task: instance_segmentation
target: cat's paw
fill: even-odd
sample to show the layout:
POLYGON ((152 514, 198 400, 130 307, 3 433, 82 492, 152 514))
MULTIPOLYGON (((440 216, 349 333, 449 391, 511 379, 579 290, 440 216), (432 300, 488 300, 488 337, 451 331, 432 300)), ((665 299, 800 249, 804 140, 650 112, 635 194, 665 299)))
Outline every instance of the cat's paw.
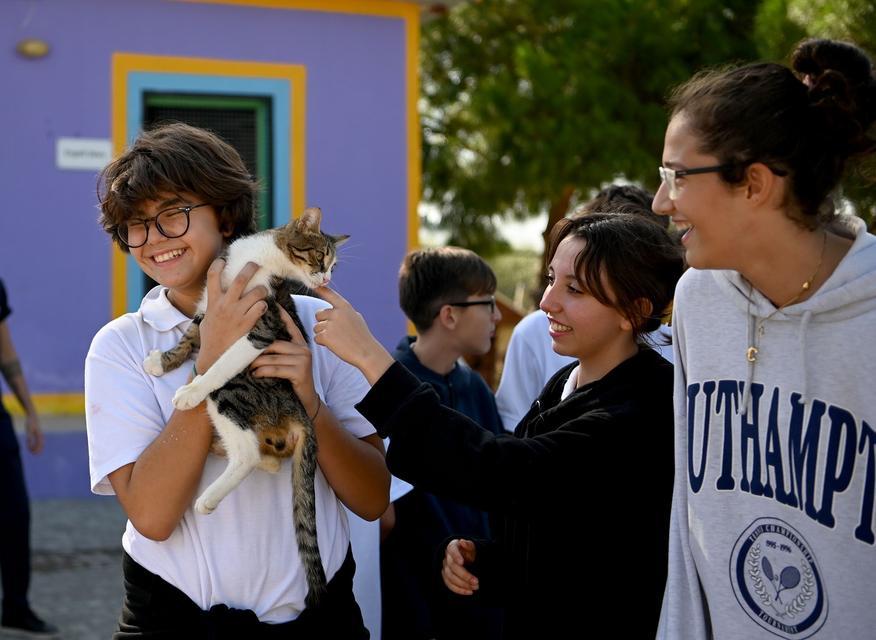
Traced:
POLYGON ((197 499, 194 507, 196 512, 203 515, 208 515, 212 513, 218 505, 211 500, 205 493, 197 499))
POLYGON ((281 467, 281 462, 279 458, 272 456, 262 456, 257 467, 269 473, 277 473, 281 467))
POLYGON ((165 372, 161 360, 162 352, 159 350, 152 350, 143 362, 143 368, 145 372, 153 376, 162 376, 165 372))
POLYGON ((208 394, 204 392, 199 383, 202 376, 198 375, 189 383, 179 388, 176 392, 172 401, 175 408, 182 410, 192 409, 205 400, 208 394))

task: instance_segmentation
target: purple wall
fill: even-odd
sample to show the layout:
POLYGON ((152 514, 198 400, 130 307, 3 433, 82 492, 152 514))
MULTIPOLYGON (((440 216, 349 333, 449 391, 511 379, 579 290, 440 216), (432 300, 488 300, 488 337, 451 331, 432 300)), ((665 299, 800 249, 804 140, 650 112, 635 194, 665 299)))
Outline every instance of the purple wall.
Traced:
POLYGON ((44 449, 37 455, 31 454, 27 449, 24 437, 19 434, 20 453, 29 497, 34 500, 45 499, 98 497, 91 493, 88 469, 88 447, 86 433, 84 429, 76 431, 46 432, 44 440, 44 449))
POLYGON ((93 334, 110 319, 110 252, 108 239, 96 225, 96 172, 59 170, 55 166, 56 137, 111 138, 111 54, 118 52, 299 64, 307 67, 306 200, 322 207, 328 218, 327 231, 352 234, 336 278, 337 288, 361 310, 382 342, 392 346, 406 328, 396 300, 397 267, 407 248, 407 158, 404 21, 398 18, 143 0, 41 0, 4 0, 0 5, 0 119, 3 143, 0 147, 0 188, 5 200, 0 216, 0 277, 5 281, 13 310, 9 323, 32 390, 37 393, 81 393, 83 361, 93 334), (28 36, 44 39, 53 47, 48 58, 26 61, 14 52, 15 43, 28 36))

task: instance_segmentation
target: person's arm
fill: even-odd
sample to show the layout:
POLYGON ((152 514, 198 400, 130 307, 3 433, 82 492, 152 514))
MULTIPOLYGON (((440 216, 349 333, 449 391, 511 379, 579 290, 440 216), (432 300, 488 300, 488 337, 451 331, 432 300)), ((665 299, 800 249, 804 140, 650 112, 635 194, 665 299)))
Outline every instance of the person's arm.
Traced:
POLYGON ((212 425, 202 405, 193 410, 185 412, 175 411, 159 436, 147 447, 136 461, 123 466, 109 474, 108 478, 119 501, 128 517, 136 529, 147 538, 159 541, 166 540, 173 532, 192 502, 201 477, 212 440, 212 425))
MULTIPOLYGON (((107 476, 121 505, 137 530, 149 539, 164 540, 170 536, 191 504, 200 481, 213 436, 212 425, 203 403, 192 410, 174 412, 160 433, 134 461, 119 467, 107 476)), ((225 261, 216 260, 208 273, 208 309, 200 326, 201 347, 197 361, 198 371, 205 371, 231 344, 250 331, 266 308, 261 298, 266 294, 263 288, 257 288, 244 295, 243 290, 258 267, 250 262, 233 281, 226 293, 221 290, 220 277, 225 261)), ((113 393, 113 389, 93 389, 93 395, 113 393)))
POLYGON ((602 468, 598 460, 614 453, 602 439, 629 427, 618 416, 586 415, 535 437, 517 438, 508 434, 496 435, 482 428, 468 417, 445 406, 431 387, 422 383, 399 363, 394 363, 379 380, 356 408, 377 428, 379 435, 392 437, 386 459, 392 473, 422 489, 486 511, 511 514, 531 514, 549 511, 555 507, 556 487, 582 487, 600 479, 592 477, 595 469, 602 468), (600 428, 605 420, 612 420, 612 425, 600 428), (602 434, 595 438, 589 431, 602 434))
POLYGON ((685 281, 681 282, 676 294, 672 325, 675 385, 674 392, 675 416, 675 472, 669 528, 668 571, 657 633, 658 640, 708 638, 708 614, 689 543, 688 504, 687 384, 683 310, 685 281))
POLYGON ((15 349, 7 322, 4 320, 0 322, 0 371, 14 394, 24 409, 26 415, 25 426, 27 448, 34 454, 40 453, 43 447, 43 436, 40 426, 38 413, 34 404, 15 349))
POLYGON ((287 329, 292 337, 291 341, 276 341, 252 363, 254 377, 277 377, 289 380, 309 416, 313 417, 318 445, 318 462, 322 471, 338 498, 355 514, 366 520, 375 520, 385 512, 388 504, 390 476, 385 463, 382 439, 376 433, 359 439, 346 430, 323 399, 318 397, 314 384, 312 369, 312 354, 303 336, 286 311, 280 310, 287 329))
MULTIPOLYGON (((592 416, 537 437, 524 439, 490 433, 465 416, 442 405, 436 393, 393 359, 372 336, 361 315, 337 293, 321 287, 316 292, 334 307, 317 312, 314 340, 362 371, 373 387, 357 408, 377 429, 380 436, 392 436, 386 460, 393 474, 423 489, 487 511, 506 512, 531 512, 553 509, 554 486, 582 486, 592 480, 592 469, 601 468, 595 461, 612 453, 586 432, 593 422, 606 420, 605 416, 592 416)), ((596 429, 601 433, 622 432, 606 429, 596 429)), ((626 426, 614 416, 619 430, 626 426)))

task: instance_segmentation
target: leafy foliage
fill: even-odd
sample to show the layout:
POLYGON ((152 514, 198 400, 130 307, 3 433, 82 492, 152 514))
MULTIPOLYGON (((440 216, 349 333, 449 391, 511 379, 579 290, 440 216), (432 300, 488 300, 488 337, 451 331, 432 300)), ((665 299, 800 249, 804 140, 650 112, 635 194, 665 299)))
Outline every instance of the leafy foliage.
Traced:
POLYGON ((424 171, 424 199, 439 206, 443 225, 451 231, 450 241, 489 255, 497 251, 495 214, 520 219, 545 211, 549 213, 548 229, 592 190, 620 175, 655 189, 666 118, 664 103, 667 90, 704 66, 754 58, 756 52, 751 37, 757 5, 746 0, 619 0, 609 3, 598 0, 501 0, 464 3, 424 25, 421 56, 424 171))
MULTIPOLYGON (((450 231, 449 243, 465 246, 489 257, 508 249, 497 232, 503 220, 548 213, 547 229, 594 190, 620 176, 655 190, 666 117, 664 102, 668 90, 705 66, 783 57, 803 36, 846 38, 876 52, 876 4, 871 0, 619 0, 494 0, 490 2, 471 0, 424 24, 421 54, 424 200, 439 207, 442 226, 450 231)), ((852 171, 843 191, 861 215, 872 218, 876 202, 872 171, 852 171)))
POLYGON ((498 290, 522 310, 530 310, 537 307, 543 287, 534 288, 535 283, 544 284, 544 271, 541 256, 530 250, 514 250, 491 257, 488 261, 491 267, 497 276, 498 290))

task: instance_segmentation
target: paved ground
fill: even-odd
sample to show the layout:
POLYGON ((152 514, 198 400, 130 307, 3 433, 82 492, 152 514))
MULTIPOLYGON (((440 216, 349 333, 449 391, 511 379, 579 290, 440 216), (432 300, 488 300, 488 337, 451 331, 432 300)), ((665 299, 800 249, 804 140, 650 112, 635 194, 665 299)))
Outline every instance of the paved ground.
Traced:
MULTIPOLYGON (((121 538, 126 519, 113 497, 96 498, 40 500, 32 502, 32 557, 33 569, 30 596, 32 607, 43 617, 60 627, 63 640, 104 640, 110 638, 120 611, 123 592, 121 572, 121 538)), ((0 628, 0 639, 13 638, 0 628)))

